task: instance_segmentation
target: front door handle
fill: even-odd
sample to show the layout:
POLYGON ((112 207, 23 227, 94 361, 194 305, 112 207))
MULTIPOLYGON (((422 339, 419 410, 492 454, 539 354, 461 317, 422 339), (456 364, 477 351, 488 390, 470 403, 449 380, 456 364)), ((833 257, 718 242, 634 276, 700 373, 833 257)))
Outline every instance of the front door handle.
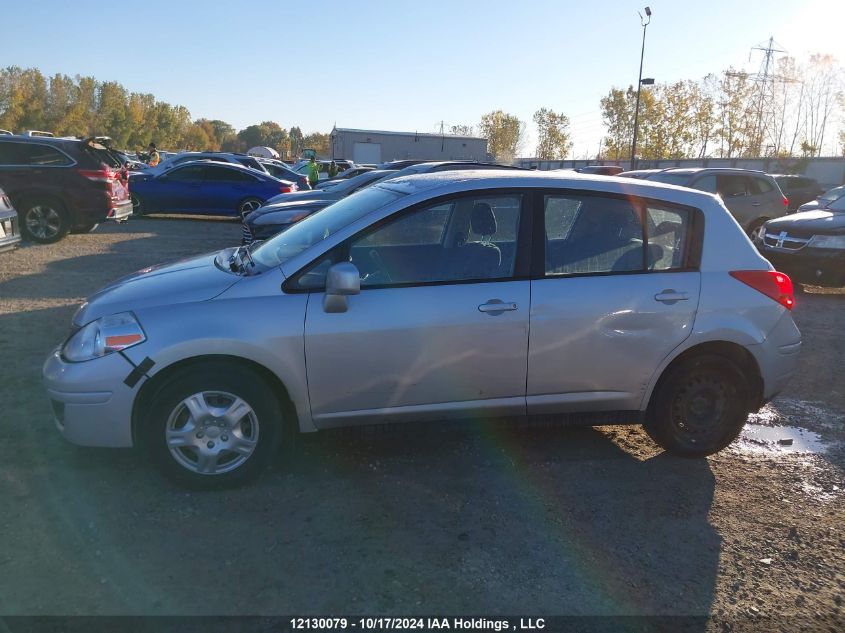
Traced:
POLYGON ((687 292, 679 292, 672 289, 667 289, 653 296, 656 301, 672 305, 673 304, 679 301, 685 301, 689 299, 687 292))
POLYGON ((491 299, 486 303, 479 305, 478 309, 480 312, 495 316, 507 311, 514 311, 518 309, 518 305, 513 302, 504 302, 498 299, 491 299))
POLYGON ((755 207, 760 207, 761 205, 760 201, 755 203, 752 203, 752 206, 755 207))

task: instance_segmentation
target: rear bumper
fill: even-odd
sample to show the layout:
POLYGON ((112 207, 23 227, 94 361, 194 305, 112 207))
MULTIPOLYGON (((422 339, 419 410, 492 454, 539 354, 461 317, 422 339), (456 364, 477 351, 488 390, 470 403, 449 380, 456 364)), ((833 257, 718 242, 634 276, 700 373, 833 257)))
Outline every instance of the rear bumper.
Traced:
POLYGON ((761 250, 761 254, 769 260, 776 269, 787 274, 795 281, 811 284, 833 285, 837 286, 845 284, 845 250, 812 248, 808 247, 793 251, 775 250, 764 246, 761 250))
POLYGON ((4 211, 0 212, 0 252, 12 250, 19 245, 21 238, 17 214, 14 210, 10 211, 4 211))
POLYGON ((107 219, 118 221, 128 218, 133 212, 133 206, 130 200, 126 200, 112 207, 108 212, 107 219))
POLYGON ((761 344, 747 347, 755 357, 763 380, 763 401, 769 401, 785 388, 796 369, 802 344, 801 335, 789 311, 785 312, 772 330, 761 344))

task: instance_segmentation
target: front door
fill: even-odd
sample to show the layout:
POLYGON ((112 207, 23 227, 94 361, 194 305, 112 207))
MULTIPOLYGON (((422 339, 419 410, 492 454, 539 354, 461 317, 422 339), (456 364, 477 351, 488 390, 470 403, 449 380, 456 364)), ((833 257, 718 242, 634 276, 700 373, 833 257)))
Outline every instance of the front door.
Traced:
POLYGON ((358 235, 331 254, 330 261, 315 262, 315 269, 326 268, 331 261, 349 260, 357 266, 362 277, 360 294, 349 298, 347 312, 329 314, 322 310, 322 291, 309 296, 305 327, 305 351, 312 415, 318 428, 353 423, 435 419, 453 417, 524 414, 530 282, 524 278, 527 266, 517 249, 522 213, 521 193, 487 193, 442 200, 400 212, 387 223, 358 235))
POLYGON ((532 414, 595 410, 639 410, 647 385, 663 359, 690 335, 698 304, 700 283, 693 236, 697 210, 603 195, 585 195, 551 192, 543 198, 546 256, 532 282, 531 330, 527 387, 527 411, 532 414))

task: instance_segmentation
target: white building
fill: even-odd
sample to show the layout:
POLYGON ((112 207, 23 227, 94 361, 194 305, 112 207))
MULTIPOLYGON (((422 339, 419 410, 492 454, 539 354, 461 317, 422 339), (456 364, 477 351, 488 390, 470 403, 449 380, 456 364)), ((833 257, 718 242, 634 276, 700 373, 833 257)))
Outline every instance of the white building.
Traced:
POLYGON ((450 160, 474 160, 485 161, 489 159, 487 152, 487 139, 478 137, 417 133, 339 128, 333 128, 331 135, 332 158, 341 159, 349 159, 358 164, 377 164, 388 161, 403 159, 450 160))

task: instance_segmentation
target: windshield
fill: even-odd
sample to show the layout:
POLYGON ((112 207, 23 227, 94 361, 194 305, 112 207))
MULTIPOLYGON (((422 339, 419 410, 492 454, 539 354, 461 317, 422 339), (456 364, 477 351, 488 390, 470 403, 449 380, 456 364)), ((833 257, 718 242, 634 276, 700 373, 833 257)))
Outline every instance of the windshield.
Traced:
POLYGON ((819 200, 823 202, 828 203, 832 202, 845 195, 845 186, 841 187, 837 187, 830 190, 821 196, 820 196, 819 200))
POLYGON ((837 199, 830 203, 826 208, 833 211, 845 211, 845 195, 842 195, 837 199))
POLYGON ((376 210, 399 198, 404 194, 379 187, 371 187, 349 196, 302 220, 287 230, 264 242, 253 253, 253 259, 260 265, 267 268, 274 267, 306 250, 372 211, 376 210))
POLYGON ((689 183, 691 176, 687 173, 672 173, 660 172, 647 176, 646 180, 681 186, 685 186, 689 183))

